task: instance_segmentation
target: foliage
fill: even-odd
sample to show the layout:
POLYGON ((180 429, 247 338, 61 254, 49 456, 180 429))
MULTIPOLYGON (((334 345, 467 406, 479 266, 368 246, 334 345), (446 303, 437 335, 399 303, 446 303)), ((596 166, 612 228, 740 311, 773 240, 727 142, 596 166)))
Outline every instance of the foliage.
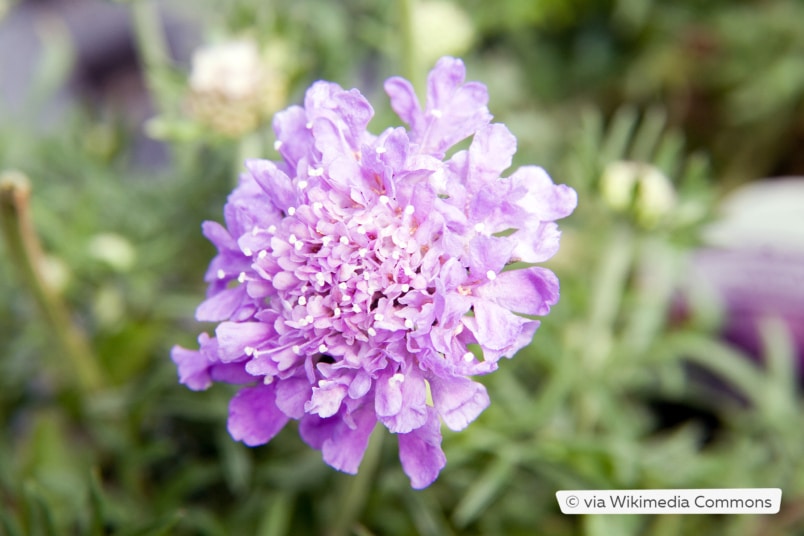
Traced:
MULTIPOLYGON (((760 363, 718 337, 718 316, 693 298, 684 316, 678 313, 689 253, 699 245, 701 228, 715 216, 717 199, 734 185, 766 176, 803 173, 798 147, 804 135, 804 34, 799 29, 804 5, 791 1, 710 2, 469 0, 460 4, 474 24, 473 46, 463 54, 471 79, 489 83, 491 111, 520 139, 516 165, 537 162, 579 192, 579 209, 564 224, 562 250, 550 264, 561 280, 562 298, 527 349, 483 381, 493 404, 468 430, 443 438, 448 462, 438 481, 425 491, 412 491, 395 458, 394 441, 377 441, 369 448, 378 469, 353 477, 333 471, 289 429, 266 446, 253 449, 232 441, 224 430, 230 389, 217 385, 206 392, 190 392, 178 384, 168 351, 173 344, 194 345, 192 312, 204 293, 203 273, 214 251, 199 232, 202 220, 217 219, 245 154, 274 156, 269 125, 235 140, 198 127, 185 112, 187 62, 171 61, 142 42, 158 43, 149 0, 132 0, 117 7, 132 10, 169 157, 163 165, 144 165, 132 156, 139 140, 121 109, 75 104, 51 128, 40 129, 36 111, 66 82, 70 59, 47 44, 23 120, 0 123, 0 169, 20 169, 31 180, 31 213, 47 259, 46 283, 71 312, 71 328, 86 336, 102 377, 98 386, 81 385, 6 247, 0 265, 0 499, 0 534, 536 534, 788 534, 804 529, 804 480, 798 466, 804 452, 804 425, 795 350, 777 324, 764 325, 764 360, 760 363), (704 488, 777 486, 783 489, 782 513, 777 516, 563 516, 557 507, 556 489, 704 488), (600 194, 600 179, 613 162, 634 161, 651 165, 668 178, 675 193, 669 208, 648 223, 640 218, 639 192, 620 210, 600 194)), ((361 88, 375 104, 383 101, 380 81, 394 73, 417 79, 429 68, 405 57, 403 9, 382 1, 239 0, 227 3, 164 4, 166 14, 199 24, 205 38, 245 34, 286 43, 290 102, 318 77, 361 88)), ((387 107, 374 122, 390 121, 387 107)))

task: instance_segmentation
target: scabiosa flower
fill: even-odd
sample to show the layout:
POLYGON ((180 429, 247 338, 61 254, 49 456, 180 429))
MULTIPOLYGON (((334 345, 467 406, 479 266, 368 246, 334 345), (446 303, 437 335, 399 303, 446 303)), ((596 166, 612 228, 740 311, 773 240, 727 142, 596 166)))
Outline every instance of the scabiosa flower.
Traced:
POLYGON ((551 257, 558 249, 559 233, 555 220, 569 215, 576 205, 576 192, 567 186, 554 184, 544 170, 529 165, 502 179, 515 151, 516 140, 503 124, 491 124, 485 85, 465 81, 465 67, 460 60, 442 57, 428 77, 426 106, 422 109, 409 81, 393 77, 384 84, 394 110, 411 128, 390 128, 376 136, 365 130, 374 110, 357 89, 345 90, 333 83, 317 82, 307 91, 303 108, 296 105, 276 115, 274 124, 281 161, 251 160, 224 209, 225 225, 205 221, 203 231, 219 250, 207 271, 208 297, 197 309, 197 320, 219 322, 214 338, 202 333, 199 351, 175 347, 172 353, 182 383, 193 389, 206 389, 214 380, 245 385, 230 402, 228 427, 232 436, 250 446, 268 443, 290 419, 298 420, 302 440, 323 453, 324 461, 338 470, 355 474, 377 421, 398 437, 400 461, 414 488, 424 488, 434 481, 447 460, 441 448, 441 421, 454 431, 464 429, 490 404, 486 388, 469 377, 494 371, 501 357, 509 357, 530 342, 539 322, 528 316, 546 314, 559 297, 558 279, 550 270, 535 266, 505 271, 511 262, 538 263, 551 257), (449 148, 472 135, 471 145, 444 160, 449 148))

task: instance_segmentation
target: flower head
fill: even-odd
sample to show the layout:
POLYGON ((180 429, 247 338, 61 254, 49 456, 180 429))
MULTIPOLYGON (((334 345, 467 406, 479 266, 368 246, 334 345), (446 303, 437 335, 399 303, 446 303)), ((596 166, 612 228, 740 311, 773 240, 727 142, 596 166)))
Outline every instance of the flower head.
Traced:
POLYGON ((262 49, 255 41, 242 38, 199 48, 193 55, 189 84, 190 92, 188 102, 190 112, 196 119, 222 134, 234 137, 240 136, 254 130, 264 118, 269 117, 284 104, 286 89, 286 76, 278 59, 282 46, 278 41, 262 49))
POLYGON ((219 249, 207 272, 208 297, 197 309, 197 320, 219 322, 214 337, 200 336, 200 350, 172 349, 182 382, 192 389, 204 389, 217 380, 245 385, 231 401, 228 426, 232 437, 252 446, 268 442, 291 419, 299 420, 302 440, 322 451, 325 462, 339 470, 356 473, 377 420, 398 437, 401 464, 416 489, 433 483, 446 461, 441 448, 440 421, 453 430, 463 429, 490 404, 485 387, 469 377, 492 372, 501 357, 510 357, 530 341, 540 322, 521 315, 545 315, 558 298, 558 280, 551 271, 537 266, 505 271, 511 262, 538 263, 551 257, 558 249, 559 233, 555 220, 570 215, 577 202, 572 188, 554 184, 542 168, 525 166, 506 178, 499 176, 511 163, 517 141, 503 124, 492 124, 484 85, 465 81, 462 61, 443 57, 429 75, 426 104, 422 109, 409 82, 393 77, 384 84, 394 110, 411 128, 390 128, 376 136, 365 130, 374 110, 359 92, 319 81, 308 90, 303 107, 294 106, 276 115, 274 124, 281 161, 250 160, 225 208, 225 225, 206 221, 203 232, 219 249), (472 135, 471 145, 444 160, 449 148, 472 135))

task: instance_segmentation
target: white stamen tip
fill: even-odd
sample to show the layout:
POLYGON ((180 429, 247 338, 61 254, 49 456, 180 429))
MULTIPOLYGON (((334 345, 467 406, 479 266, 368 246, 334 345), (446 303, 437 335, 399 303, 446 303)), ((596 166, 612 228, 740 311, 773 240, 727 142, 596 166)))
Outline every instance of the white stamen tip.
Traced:
POLYGON ((280 140, 276 140, 273 144, 274 149, 277 151, 279 151, 283 145, 283 142, 280 140))
POLYGON ((434 109, 430 111, 430 114, 434 117, 438 118, 442 117, 442 111, 439 109, 434 109))
POLYGON ((362 235, 362 234, 366 234, 366 228, 363 226, 361 225, 356 228, 356 230, 357 232, 362 235))
POLYGON ((299 345, 293 345, 291 349, 294 354, 299 355, 300 355, 301 351, 301 349, 299 345))
POLYGON ((313 316, 308 314, 305 318, 304 320, 309 324, 313 323, 314 322, 314 318, 313 316))
POLYGON ((412 205, 407 205, 404 210, 404 213, 408 215, 412 215, 415 211, 415 207, 412 205))
POLYGON ((389 198, 385 195, 381 195, 379 198, 380 203, 384 204, 388 204, 389 200, 389 198))
POLYGON ((328 351, 328 347, 324 344, 323 343, 319 345, 318 350, 321 353, 327 352, 328 351))
POLYGON ((375 152, 378 154, 382 154, 386 152, 386 148, 383 146, 378 146, 377 148, 376 146, 375 152))
POLYGON ((319 168, 309 168, 308 171, 308 175, 312 177, 315 177, 322 176, 324 172, 323 168, 317 167, 319 168))
POLYGON ((242 250, 243 254, 247 256, 252 256, 253 252, 250 248, 246 247, 245 246, 242 250))
POLYGON ((305 296, 300 296, 298 299, 298 304, 302 306, 306 305, 307 304, 307 300, 305 296))
POLYGON ((303 247, 303 242, 299 241, 297 241, 294 245, 295 250, 300 251, 303 247))
POLYGON ((483 222, 479 222, 474 225, 474 228, 476 232, 481 233, 485 230, 485 225, 483 222))
POLYGON ((353 304, 352 309, 353 312, 356 313, 360 313, 361 311, 361 310, 358 304, 353 304))
POLYGON ((405 320, 404 324, 407 329, 412 329, 414 328, 414 324, 411 319, 409 319, 409 318, 405 320))
POLYGON ((410 289, 410 285, 408 284, 403 284, 401 288, 402 288, 402 292, 403 292, 407 293, 410 289))
POLYGON ((291 216, 295 215, 296 211, 296 208, 294 207, 288 207, 287 212, 288 215, 291 216))
POLYGON ((298 188, 303 190, 304 189, 308 186, 308 181, 304 180, 300 180, 297 184, 298 188))
POLYGON ((275 225, 274 226, 273 224, 268 227, 267 231, 271 234, 275 233, 277 229, 275 225))
POLYGON ((295 234, 290 234, 288 238, 288 242, 292 245, 294 245, 297 241, 298 240, 295 234))
POLYGON ((367 248, 360 248, 358 252, 358 253, 361 258, 365 258, 368 252, 367 248))
POLYGON ((333 317, 338 318, 336 317, 340 317, 341 313, 341 309, 339 307, 335 307, 333 310, 333 317))
POLYGON ((493 270, 489 270, 486 274, 487 278, 492 281, 496 279, 497 275, 493 270))
POLYGON ((372 336, 376 336, 377 332, 376 331, 373 327, 369 327, 367 331, 368 335, 374 337, 372 336))
POLYGON ((245 355, 250 356, 251 356, 254 354, 255 350, 255 348, 248 346, 247 345, 244 349, 244 351, 245 355))
POLYGON ((217 271, 217 275, 218 279, 223 279, 227 276, 226 275, 223 269, 218 269, 217 271))
POLYGON ((238 276, 238 281, 241 283, 245 282, 247 277, 245 272, 240 272, 240 273, 238 276))
POLYGON ((261 250, 258 254, 258 258, 260 259, 264 259, 268 254, 267 250, 261 250))
POLYGON ((400 254, 399 250, 394 250, 391 255, 394 260, 398 260, 400 258, 400 254))
POLYGON ((376 313, 374 316, 374 319, 379 322, 383 321, 384 319, 384 315, 380 313, 376 313))
POLYGON ((474 360, 474 356, 471 352, 467 352, 462 356, 464 361, 468 363, 474 360))
POLYGON ((402 383, 406 380, 404 375, 400 373, 396 373, 390 378, 389 383, 393 385, 393 384, 397 384, 402 383))
POLYGON ((317 272, 315 275, 316 282, 320 285, 323 285, 325 282, 325 276, 322 272, 317 272))
POLYGON ((352 299, 352 297, 350 295, 346 294, 342 297, 342 301, 347 303, 351 301, 352 299))
POLYGON ((319 210, 323 209, 324 206, 322 202, 316 201, 318 202, 314 202, 313 205, 312 204, 314 210, 319 210))
POLYGON ((310 121, 309 121, 305 124, 305 128, 308 129, 312 129, 313 125, 314 124, 310 121))
POLYGON ((345 245, 349 244, 349 240, 346 236, 342 236, 339 238, 339 242, 344 245, 345 245))
POLYGON ((272 376, 265 376, 263 381, 264 385, 269 385, 273 383, 274 379, 274 377, 272 376))

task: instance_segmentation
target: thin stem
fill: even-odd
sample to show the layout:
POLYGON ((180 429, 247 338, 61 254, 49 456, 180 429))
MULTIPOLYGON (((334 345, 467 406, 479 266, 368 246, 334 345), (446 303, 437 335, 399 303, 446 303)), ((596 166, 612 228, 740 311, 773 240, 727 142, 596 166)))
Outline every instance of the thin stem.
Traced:
POLYGON ((620 309, 621 301, 625 293, 628 275, 633 262, 634 246, 633 234, 625 227, 614 230, 606 248, 599 268, 596 272, 596 276, 592 292, 592 298, 590 306, 590 317, 588 323, 588 336, 592 343, 587 346, 586 364, 595 367, 599 366, 600 362, 607 357, 605 353, 609 348, 609 341, 607 337, 611 334, 620 309))
POLYGON ((31 220, 29 209, 30 186, 27 177, 18 172, 4 172, 0 177, 0 223, 7 247, 7 256, 15 265, 28 290, 32 295, 56 342, 73 369, 80 387, 86 392, 95 390, 102 385, 102 375, 83 332, 72 322, 66 305, 49 286, 41 273, 42 259, 42 250, 31 220))
POLYGON ((416 53, 414 18, 415 4, 417 0, 399 0, 399 15, 400 19, 399 28, 402 70, 403 74, 412 84, 417 93, 422 97, 424 88, 424 81, 419 59, 416 53))
POLYGON ((165 81, 169 66, 169 49, 159 11, 153 0, 137 0, 131 3, 132 21, 137 47, 148 88, 154 100, 155 106, 163 113, 169 109, 170 105, 169 100, 161 85, 165 81))
POLYGON ((372 433, 358 473, 348 484, 345 490, 340 510, 336 516, 332 527, 331 536, 345 536, 354 527, 356 520, 362 511, 371 490, 377 468, 379 463, 382 447, 383 437, 386 433, 384 427, 377 425, 372 433))

